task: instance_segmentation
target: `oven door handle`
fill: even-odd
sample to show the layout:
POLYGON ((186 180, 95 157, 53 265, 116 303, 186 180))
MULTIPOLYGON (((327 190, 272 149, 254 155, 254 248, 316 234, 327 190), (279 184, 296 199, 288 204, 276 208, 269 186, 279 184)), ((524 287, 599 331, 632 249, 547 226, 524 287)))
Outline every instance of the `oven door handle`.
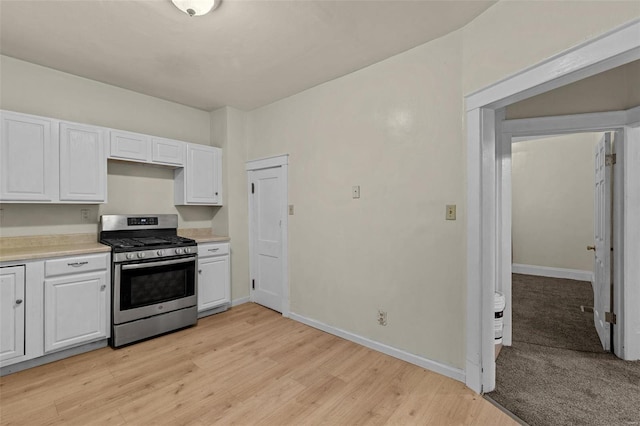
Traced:
POLYGON ((183 259, 178 259, 156 262, 151 262, 136 264, 122 265, 121 268, 123 270, 127 270, 149 268, 176 264, 192 262, 195 262, 196 257, 191 257, 183 259))

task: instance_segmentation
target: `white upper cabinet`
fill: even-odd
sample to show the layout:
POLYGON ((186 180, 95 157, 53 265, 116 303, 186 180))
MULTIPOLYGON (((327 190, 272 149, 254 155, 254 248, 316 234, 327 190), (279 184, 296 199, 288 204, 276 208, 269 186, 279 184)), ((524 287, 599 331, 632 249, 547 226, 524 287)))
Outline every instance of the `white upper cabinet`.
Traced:
POLYGON ((110 147, 109 158, 119 159, 132 161, 149 162, 151 159, 151 138, 146 135, 129 132, 111 130, 110 133, 110 147))
POLYGON ((60 201, 90 202, 105 202, 106 198, 107 177, 105 147, 105 130, 98 127, 62 122, 60 126, 60 201))
POLYGON ((187 155, 185 168, 176 170, 175 175, 175 188, 174 192, 176 205, 187 205, 191 204, 200 205, 222 205, 221 175, 222 161, 222 152, 220 148, 212 147, 204 145, 192 144, 187 144, 187 155))
POLYGON ((152 162, 156 163, 179 166, 183 166, 184 162, 186 143, 179 141, 164 138, 152 137, 152 162))
POLYGON ((58 143, 57 136, 54 130, 55 121, 46 118, 2 111, 0 123, 0 163, 1 167, 0 176, 0 201, 25 201, 48 202, 54 201, 57 197, 58 143))

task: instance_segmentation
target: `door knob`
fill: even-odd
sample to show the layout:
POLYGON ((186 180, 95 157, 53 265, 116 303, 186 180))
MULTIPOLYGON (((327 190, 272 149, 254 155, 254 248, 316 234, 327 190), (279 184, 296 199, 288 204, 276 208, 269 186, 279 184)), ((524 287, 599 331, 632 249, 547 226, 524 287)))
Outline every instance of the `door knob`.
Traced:
POLYGON ((595 253, 596 249, 596 246, 594 245, 589 245, 588 247, 587 245, 587 250, 593 250, 595 253))

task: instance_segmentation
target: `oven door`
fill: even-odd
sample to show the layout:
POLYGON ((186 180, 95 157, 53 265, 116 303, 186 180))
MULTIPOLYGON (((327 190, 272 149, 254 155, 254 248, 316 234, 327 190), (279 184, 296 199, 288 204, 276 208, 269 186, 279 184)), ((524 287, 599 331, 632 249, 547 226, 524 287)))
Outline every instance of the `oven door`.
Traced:
POLYGON ((197 292, 196 255, 187 257, 131 263, 116 263, 114 268, 113 309, 113 324, 119 324, 164 313, 197 305, 197 292))

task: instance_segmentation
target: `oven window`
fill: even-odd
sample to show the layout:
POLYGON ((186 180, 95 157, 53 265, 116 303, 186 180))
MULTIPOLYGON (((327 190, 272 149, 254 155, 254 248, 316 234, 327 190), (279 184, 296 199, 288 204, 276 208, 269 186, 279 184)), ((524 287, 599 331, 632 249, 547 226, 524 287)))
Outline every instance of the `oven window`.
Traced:
POLYGON ((120 289, 121 298, 120 309, 125 310, 138 308, 195 295, 195 261, 184 263, 160 266, 153 266, 152 262, 148 263, 149 267, 127 270, 122 270, 120 289))

